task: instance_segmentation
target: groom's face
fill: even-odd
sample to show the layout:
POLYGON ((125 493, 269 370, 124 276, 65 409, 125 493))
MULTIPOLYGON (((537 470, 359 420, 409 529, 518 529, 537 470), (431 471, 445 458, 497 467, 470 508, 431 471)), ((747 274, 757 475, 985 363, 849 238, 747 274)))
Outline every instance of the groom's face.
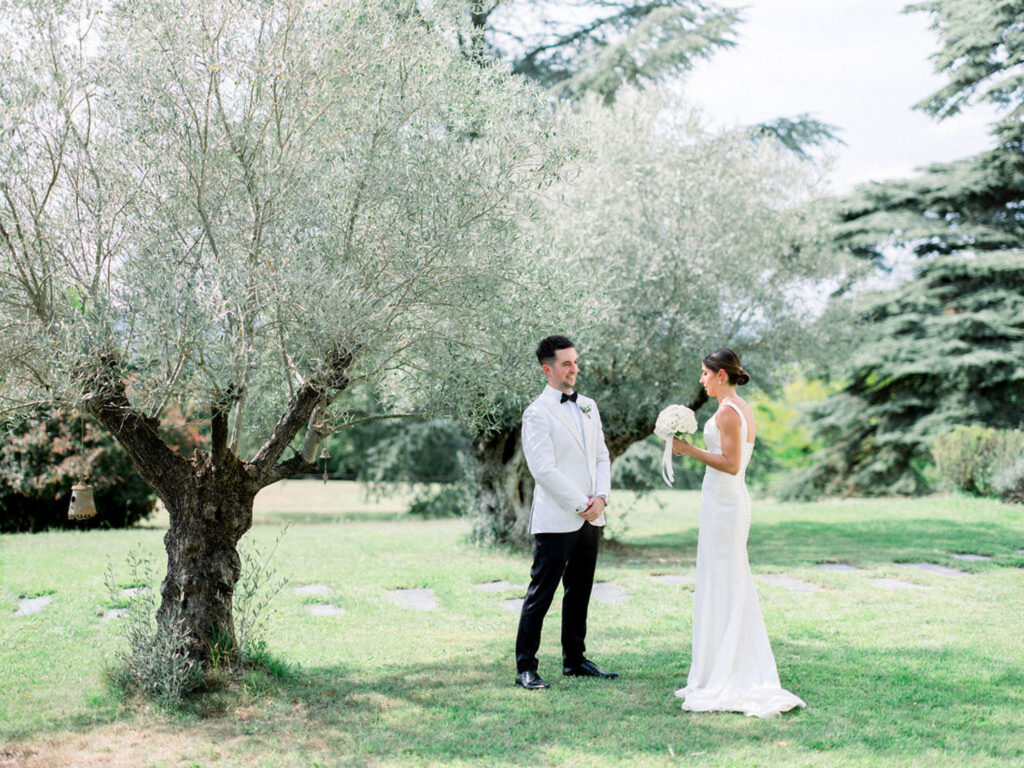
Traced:
POLYGON ((544 371, 548 377, 549 383, 553 388, 569 393, 574 387, 578 372, 577 353, 572 347, 556 351, 552 362, 543 366, 544 371))

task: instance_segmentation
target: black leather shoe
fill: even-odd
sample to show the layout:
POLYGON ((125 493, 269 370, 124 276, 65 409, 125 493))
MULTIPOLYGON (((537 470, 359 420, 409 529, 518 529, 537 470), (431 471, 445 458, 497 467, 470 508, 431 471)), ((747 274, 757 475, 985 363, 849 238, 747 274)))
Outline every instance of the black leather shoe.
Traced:
POLYGON ((537 690, 550 688, 550 684, 543 680, 536 671, 530 670, 516 674, 515 684, 528 690, 537 690))
POLYGON ((618 677, 618 673, 602 671, 590 660, 585 659, 577 665, 563 667, 563 675, 577 677, 595 677, 613 679, 618 677))

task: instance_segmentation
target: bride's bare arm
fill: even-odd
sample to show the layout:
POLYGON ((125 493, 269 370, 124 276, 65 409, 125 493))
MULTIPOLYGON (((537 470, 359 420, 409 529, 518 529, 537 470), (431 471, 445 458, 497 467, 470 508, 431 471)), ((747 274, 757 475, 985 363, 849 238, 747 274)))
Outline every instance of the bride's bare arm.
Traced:
POLYGON ((678 455, 685 455, 695 459, 717 470, 733 475, 737 475, 742 465, 741 421, 735 410, 730 407, 719 411, 716 417, 721 439, 722 453, 714 453, 697 448, 685 440, 677 438, 673 439, 673 454, 678 455))

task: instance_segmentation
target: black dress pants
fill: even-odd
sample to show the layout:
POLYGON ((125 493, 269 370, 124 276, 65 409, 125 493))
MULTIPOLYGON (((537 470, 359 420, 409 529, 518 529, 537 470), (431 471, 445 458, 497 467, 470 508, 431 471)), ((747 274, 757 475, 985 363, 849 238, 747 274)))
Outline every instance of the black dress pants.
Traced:
POLYGON ((579 530, 567 533, 535 533, 536 545, 530 583, 522 609, 516 641, 516 656, 517 672, 536 671, 538 667, 537 652, 540 644, 542 625, 560 580, 564 587, 561 642, 564 666, 574 666, 583 661, 585 649, 586 623, 596 564, 601 530, 585 521, 579 530))

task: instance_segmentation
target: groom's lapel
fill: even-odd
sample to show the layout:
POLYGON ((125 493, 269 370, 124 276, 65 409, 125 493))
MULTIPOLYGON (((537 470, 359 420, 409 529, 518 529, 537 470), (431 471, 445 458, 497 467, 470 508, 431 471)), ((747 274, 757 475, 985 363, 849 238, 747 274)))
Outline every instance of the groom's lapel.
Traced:
POLYGON ((570 432, 583 449, 583 444, 581 436, 579 435, 577 427, 568 411, 552 399, 546 397, 545 405, 551 412, 570 432))
POLYGON ((584 400, 580 397, 581 414, 584 427, 588 466, 592 466, 596 461, 596 439, 595 435, 596 423, 593 413, 595 406, 594 401, 588 399, 584 400), (587 408, 589 412, 582 412, 582 408, 587 408))

